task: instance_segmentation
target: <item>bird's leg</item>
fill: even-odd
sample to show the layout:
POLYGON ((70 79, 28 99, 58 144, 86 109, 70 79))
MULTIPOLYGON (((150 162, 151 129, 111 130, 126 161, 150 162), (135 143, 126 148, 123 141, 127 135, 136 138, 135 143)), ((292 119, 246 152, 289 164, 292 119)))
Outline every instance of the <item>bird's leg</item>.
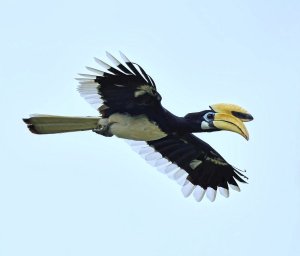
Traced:
POLYGON ((98 126, 94 129, 92 131, 98 134, 102 135, 106 137, 112 137, 113 135, 110 131, 110 124, 108 122, 108 118, 102 118, 104 119, 100 119, 98 123, 98 126))

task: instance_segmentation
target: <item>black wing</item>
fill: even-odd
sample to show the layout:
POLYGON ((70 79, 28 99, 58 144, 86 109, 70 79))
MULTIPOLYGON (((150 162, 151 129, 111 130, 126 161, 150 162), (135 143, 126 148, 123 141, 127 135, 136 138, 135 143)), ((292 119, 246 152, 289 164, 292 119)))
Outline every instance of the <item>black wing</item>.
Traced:
POLYGON ((157 91, 153 80, 139 65, 132 62, 124 55, 121 52, 121 56, 127 65, 124 65, 111 55, 106 53, 108 58, 112 61, 116 68, 111 66, 100 60, 95 58, 96 62, 106 69, 106 72, 88 67, 86 68, 95 74, 79 74, 83 77, 78 79, 80 84, 78 90, 85 99, 99 110, 103 117, 106 117, 113 113, 117 112, 135 114, 141 114, 161 102, 161 97, 157 91))
POLYGON ((182 190, 183 193, 186 197, 193 193, 194 196, 197 201, 201 201, 205 193, 211 201, 215 200, 217 188, 223 196, 228 197, 229 195, 229 186, 236 191, 241 191, 236 181, 247 183, 243 178, 247 178, 238 170, 225 161, 219 153, 214 150, 211 146, 192 134, 188 134, 183 136, 169 136, 155 141, 141 142, 132 142, 133 146, 137 152, 144 156, 144 158, 169 176, 177 180, 179 184, 183 185, 182 190))

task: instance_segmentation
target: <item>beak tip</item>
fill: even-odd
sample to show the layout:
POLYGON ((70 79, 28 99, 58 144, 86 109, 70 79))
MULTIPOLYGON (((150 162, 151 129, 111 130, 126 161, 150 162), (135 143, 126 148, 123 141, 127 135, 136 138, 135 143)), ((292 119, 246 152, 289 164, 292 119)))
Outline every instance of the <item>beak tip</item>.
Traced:
POLYGON ((248 141, 249 141, 249 134, 244 134, 244 138, 248 141))

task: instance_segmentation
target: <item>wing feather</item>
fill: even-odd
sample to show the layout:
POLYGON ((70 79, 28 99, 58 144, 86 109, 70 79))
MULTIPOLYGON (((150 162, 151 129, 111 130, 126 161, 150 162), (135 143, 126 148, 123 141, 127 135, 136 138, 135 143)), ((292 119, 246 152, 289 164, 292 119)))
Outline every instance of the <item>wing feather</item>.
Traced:
POLYGON ((157 91, 153 80, 138 64, 132 63, 123 53, 119 53, 125 62, 125 66, 107 51, 106 55, 116 67, 113 67, 105 62, 95 57, 96 62, 106 70, 104 71, 90 67, 85 67, 93 74, 78 74, 82 77, 78 78, 80 84, 78 90, 83 97, 97 108, 104 117, 106 117, 116 112, 133 114, 134 115, 142 114, 148 111, 153 111, 154 106, 160 106, 161 97, 157 91), (93 98, 93 102, 89 101, 89 94, 91 94, 91 98, 93 98), (94 99, 98 97, 98 102, 94 99), (97 93, 95 96, 95 89, 97 93), (87 83, 89 86, 85 86, 87 83))
POLYGON ((142 154, 148 152, 149 156, 143 157, 149 161, 161 171, 166 174, 171 178, 175 179, 179 184, 183 185, 182 191, 185 196, 193 194, 196 201, 201 201, 205 192, 209 201, 215 201, 217 189, 222 196, 227 197, 229 196, 229 185, 234 190, 241 191, 237 182, 246 183, 247 177, 234 167, 225 161, 218 152, 214 150, 211 146, 192 134, 182 136, 170 135, 159 140, 139 143, 132 147, 141 147, 141 150, 134 150, 142 154), (156 155, 156 160, 151 162, 156 155))

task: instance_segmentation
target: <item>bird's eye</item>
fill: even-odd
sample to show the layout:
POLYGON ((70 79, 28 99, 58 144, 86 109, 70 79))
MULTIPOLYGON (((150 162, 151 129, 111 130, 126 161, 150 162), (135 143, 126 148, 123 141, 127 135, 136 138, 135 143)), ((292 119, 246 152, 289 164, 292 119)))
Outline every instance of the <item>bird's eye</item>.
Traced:
POLYGON ((214 113, 210 112, 208 114, 207 112, 204 116, 204 119, 207 121, 212 121, 214 117, 214 113))

